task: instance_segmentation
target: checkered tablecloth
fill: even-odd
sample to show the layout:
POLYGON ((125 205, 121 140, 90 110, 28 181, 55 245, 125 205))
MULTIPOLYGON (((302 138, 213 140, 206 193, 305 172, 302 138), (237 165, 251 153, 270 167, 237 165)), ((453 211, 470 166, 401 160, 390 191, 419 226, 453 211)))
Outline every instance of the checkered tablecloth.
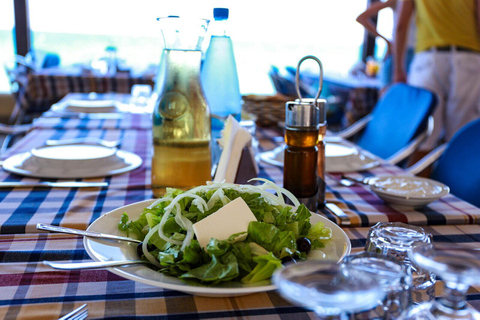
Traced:
MULTIPOLYGON (((337 173, 327 174, 326 179, 327 186, 326 191, 326 200, 336 204, 349 216, 352 226, 371 226, 379 222, 397 221, 417 225, 441 225, 464 224, 478 224, 480 220, 480 208, 463 201, 452 195, 448 195, 420 209, 389 206, 367 187, 358 185, 347 187, 339 183, 341 174, 337 173)), ((258 135, 261 151, 271 150, 283 143, 280 130, 259 130, 258 135)), ((350 176, 360 178, 375 175, 385 175, 400 174, 404 172, 401 168, 382 162, 381 166, 359 173, 349 173, 350 176)), ((283 169, 268 164, 260 163, 261 172, 262 176, 274 181, 279 185, 283 185, 283 169)), ((326 215, 332 220, 339 223, 339 219, 325 211, 326 215)))
MULTIPOLYGON (((0 284, 2 292, 0 296, 0 318, 13 319, 55 319, 84 303, 88 304, 90 319, 108 318, 213 319, 312 319, 315 315, 285 301, 275 292, 266 292, 237 297, 214 298, 198 297, 179 292, 155 287, 124 279, 106 270, 60 271, 51 269, 42 264, 42 260, 65 261, 90 261, 80 237, 55 234, 39 233, 34 226, 38 223, 44 223, 84 229, 103 214, 124 205, 152 198, 150 179, 151 131, 128 126, 113 128, 104 122, 105 126, 85 127, 37 127, 14 146, 3 158, 43 145, 46 140, 90 136, 111 140, 122 139, 121 149, 138 154, 144 161, 142 167, 125 174, 100 178, 84 179, 88 181, 108 181, 110 186, 102 188, 30 188, 0 189, 0 284)), ((328 199, 336 203, 347 212, 356 227, 343 228, 350 239, 354 252, 362 251, 369 226, 378 221, 402 221, 426 226, 426 231, 434 234, 434 241, 445 241, 480 247, 480 226, 476 224, 480 210, 452 196, 448 196, 422 210, 403 211, 386 206, 367 189, 360 187, 343 187, 336 182, 337 176, 328 176, 328 199)), ((259 129, 257 133, 261 150, 271 150, 280 143, 281 131, 270 129, 259 129)), ((282 186, 282 169, 260 163, 260 176, 271 179, 282 186)), ((384 165, 361 175, 402 172, 400 168, 384 165)), ((37 180, 0 171, 0 181, 37 180)), ((468 298, 471 304, 480 310, 480 293, 476 288, 471 288, 468 298)), ((335 221, 335 216, 326 216, 335 221)))
POLYGON ((106 93, 111 92, 130 93, 131 87, 135 84, 146 84, 153 87, 153 81, 150 75, 145 76, 131 75, 127 73, 120 73, 113 75, 97 75, 76 70, 72 72, 53 72, 48 69, 42 70, 44 71, 29 74, 25 94, 20 103, 23 110, 30 114, 40 113, 48 110, 52 104, 57 102, 69 93, 78 92, 91 93, 89 92, 106 93))
MULTIPOLYGON (((83 125, 76 129, 35 129, 11 148, 6 156, 24 152, 43 145, 46 140, 83 137, 96 137, 108 140, 122 140, 121 149, 139 155, 143 160, 143 166, 125 174, 102 178, 88 179, 90 181, 108 181, 111 185, 102 189, 85 189, 81 188, 72 190, 55 188, 51 189, 0 189, 0 233, 32 232, 38 222, 80 227, 84 228, 101 214, 123 205, 152 197, 150 186, 151 131, 140 129, 111 129, 108 122, 103 122, 105 129, 84 129, 83 125), (89 219, 79 218, 73 213, 78 211, 91 213, 89 219), (20 205, 21 199, 29 199, 20 205)), ((345 187, 338 182, 339 175, 327 175, 327 201, 337 204, 349 217, 353 227, 368 227, 378 222, 391 221, 398 221, 418 225, 434 225, 477 224, 480 219, 480 209, 451 195, 446 196, 422 209, 413 209, 388 206, 368 188, 361 186, 345 187)), ((257 133, 260 144, 260 150, 270 150, 280 144, 279 131, 260 129, 257 133)), ((283 172, 281 168, 259 162, 260 177, 269 179, 283 186, 283 172)), ((376 168, 357 174, 363 176, 402 173, 401 168, 384 164, 376 168)), ((0 181, 38 181, 38 179, 19 176, 3 171, 0 174, 0 181)), ((336 223, 340 223, 339 219, 328 212, 320 212, 336 223)), ((148 114, 141 114, 142 119, 148 118, 148 114)))
POLYGON ((103 118, 101 114, 89 115, 82 115, 82 117, 60 116, 48 112, 47 117, 42 117, 35 120, 33 124, 34 128, 51 129, 57 129, 61 130, 70 129, 88 130, 95 129, 150 129, 152 125, 150 114, 134 113, 129 113, 121 114, 117 119, 115 114, 114 118, 108 118, 109 114, 103 118))
MULTIPOLYGON (((244 296, 217 298, 200 297, 147 285, 122 278, 106 270, 58 271, 43 265, 42 260, 75 261, 91 261, 83 248, 82 238, 66 235, 29 233, 13 235, 0 235, 0 284, 2 292, 0 296, 0 318, 11 319, 56 319, 83 304, 87 302, 90 319, 132 319, 273 319, 279 320, 316 319, 313 314, 287 302, 274 291, 253 294, 244 296)), ((425 227, 426 231, 434 234, 434 241, 442 241, 478 247, 480 243, 480 225, 464 225, 462 226, 447 226, 425 227)), ((350 228, 345 230, 352 243, 354 253, 363 250, 369 228, 350 228)), ((480 310, 480 287, 471 287, 467 297, 470 304, 480 310)))
POLYGON ((69 100, 83 100, 88 99, 89 93, 69 93, 49 110, 43 113, 42 117, 35 119, 33 124, 34 128, 63 130, 74 129, 82 130, 101 129, 146 129, 150 130, 152 126, 151 113, 152 106, 137 106, 131 102, 132 98, 130 94, 110 92, 106 94, 95 94, 100 98, 115 101, 118 112, 102 113, 78 113, 70 112, 64 108, 68 105, 69 100))

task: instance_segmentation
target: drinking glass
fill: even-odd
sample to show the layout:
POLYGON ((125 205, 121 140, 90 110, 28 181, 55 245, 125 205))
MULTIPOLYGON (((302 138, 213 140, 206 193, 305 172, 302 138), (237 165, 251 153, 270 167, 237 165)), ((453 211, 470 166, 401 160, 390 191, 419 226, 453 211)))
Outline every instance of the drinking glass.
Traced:
POLYGON ((143 107, 147 105, 152 94, 152 89, 150 85, 136 84, 132 86, 131 91, 131 102, 135 105, 139 107, 143 107))
POLYGON ((370 229, 365 246, 365 251, 379 254, 396 259, 405 265, 411 268, 413 284, 412 293, 414 302, 419 303, 435 299, 435 274, 420 267, 411 262, 408 256, 408 253, 416 242, 428 243, 432 243, 432 236, 426 233, 423 228, 398 222, 392 223, 378 223, 370 229))
POLYGON ((311 260, 295 264, 290 264, 274 274, 273 281, 282 296, 289 301, 302 306, 315 312, 320 319, 349 319, 349 315, 353 313, 373 308, 382 297, 383 299, 384 293, 378 281, 370 274, 346 264, 337 264, 333 262, 311 260))
POLYGON ((343 262, 352 268, 365 272, 378 281, 385 293, 385 297, 382 300, 378 301, 378 305, 370 310, 355 314, 355 319, 381 319, 386 320, 399 319, 402 314, 412 306, 412 298, 411 291, 412 285, 411 268, 406 266, 397 260, 390 257, 368 252, 347 256, 343 262))
POLYGON ((473 249, 469 249, 463 248, 457 245, 451 245, 429 244, 421 243, 414 247, 409 253, 411 261, 422 267, 435 273, 444 281, 445 287, 443 295, 440 299, 414 306, 408 311, 402 319, 404 320, 441 319, 445 320, 452 319, 480 319, 480 313, 471 307, 466 302, 466 294, 470 285, 480 285, 480 251, 473 249))

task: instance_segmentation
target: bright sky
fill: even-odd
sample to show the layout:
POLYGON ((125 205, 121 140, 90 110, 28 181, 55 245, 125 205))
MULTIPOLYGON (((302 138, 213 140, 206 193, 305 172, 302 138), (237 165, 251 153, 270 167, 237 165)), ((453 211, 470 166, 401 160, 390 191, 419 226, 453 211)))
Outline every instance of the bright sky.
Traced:
MULTIPOLYGON (((236 46, 237 64, 243 76, 258 72, 266 73, 268 70, 258 70, 258 65, 283 64, 287 61, 296 61, 305 54, 318 55, 327 70, 338 70, 344 74, 357 61, 364 34, 364 28, 354 20, 366 8, 366 0, 185 0, 86 0, 76 1, 54 0, 28 0, 31 27, 34 32, 48 33, 118 35, 137 37, 146 36, 161 42, 160 27, 156 18, 170 15, 191 16, 212 19, 213 8, 222 6, 230 8, 229 32, 236 46)), ((13 0, 0 0, 0 30, 10 30, 13 26, 13 0)))
POLYGON ((9 0, 0 0, 1 1, 0 6, 0 30, 10 30, 13 28, 14 24, 14 18, 13 1, 9 0))
POLYGON ((75 33, 141 35, 158 36, 159 28, 155 18, 174 14, 196 16, 204 18, 211 18, 213 6, 228 6, 230 10, 230 34, 238 41, 260 38, 267 42, 285 41, 296 43, 324 41, 328 43, 335 43, 342 42, 349 38, 357 37, 361 39, 363 35, 363 28, 355 22, 355 18, 365 7, 366 0, 299 0, 295 1, 277 0, 244 0, 240 1, 190 0, 163 1, 155 0, 84 0, 75 2, 60 0, 29 0, 30 7, 31 27, 36 31, 75 33), (307 35, 304 31, 311 31, 307 35), (58 14, 64 12, 68 14, 58 14))

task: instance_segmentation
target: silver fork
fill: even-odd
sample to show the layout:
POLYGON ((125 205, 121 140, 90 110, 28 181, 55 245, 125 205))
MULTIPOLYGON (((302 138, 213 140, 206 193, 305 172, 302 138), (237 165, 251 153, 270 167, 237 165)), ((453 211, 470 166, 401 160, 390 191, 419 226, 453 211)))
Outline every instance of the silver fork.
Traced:
POLYGON ((57 320, 82 320, 87 318, 88 316, 88 311, 87 304, 83 304, 83 305, 69 313, 62 317, 57 320))
POLYGON ((86 137, 84 138, 75 138, 71 139, 55 140, 47 140, 45 143, 46 145, 51 146, 67 145, 74 144, 94 144, 103 146, 109 148, 114 148, 119 146, 120 144, 120 140, 117 140, 109 141, 98 138, 92 137, 86 137))

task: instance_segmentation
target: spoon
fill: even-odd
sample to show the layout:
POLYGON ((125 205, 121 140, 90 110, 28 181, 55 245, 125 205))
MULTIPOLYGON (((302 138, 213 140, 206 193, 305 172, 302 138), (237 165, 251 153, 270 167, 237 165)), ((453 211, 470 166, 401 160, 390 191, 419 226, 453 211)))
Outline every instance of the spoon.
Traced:
POLYGON ((89 237, 106 239, 111 240, 117 240, 138 243, 142 242, 139 240, 133 239, 126 237, 118 236, 90 231, 87 231, 70 228, 61 227, 38 223, 36 227, 39 230, 43 230, 55 232, 86 236, 89 237))
POLYGON ((115 148, 119 146, 120 144, 120 140, 107 141, 105 140, 93 137, 86 137, 84 138, 78 138, 59 140, 47 140, 45 143, 46 145, 51 146, 71 145, 74 144, 91 144, 100 145, 109 148, 115 148))
POLYGON ((94 269, 110 267, 128 266, 133 265, 143 264, 148 265, 153 265, 149 261, 145 260, 124 260, 122 261, 109 261, 79 262, 77 263, 73 262, 61 263, 49 261, 43 261, 44 264, 49 266, 55 269, 68 270, 94 269))
POLYGON ((344 175, 341 175, 341 183, 346 186, 350 186, 353 184, 358 184, 365 185, 370 187, 374 187, 380 189, 384 189, 384 187, 378 184, 371 180, 375 177, 369 177, 361 179, 359 179, 344 175))
POLYGON ((369 181, 371 178, 372 177, 363 178, 365 179, 359 179, 344 175, 341 175, 341 179, 343 180, 347 180, 345 184, 352 185, 352 183, 355 184, 360 184, 364 185, 371 186, 371 182, 370 184, 369 181))

